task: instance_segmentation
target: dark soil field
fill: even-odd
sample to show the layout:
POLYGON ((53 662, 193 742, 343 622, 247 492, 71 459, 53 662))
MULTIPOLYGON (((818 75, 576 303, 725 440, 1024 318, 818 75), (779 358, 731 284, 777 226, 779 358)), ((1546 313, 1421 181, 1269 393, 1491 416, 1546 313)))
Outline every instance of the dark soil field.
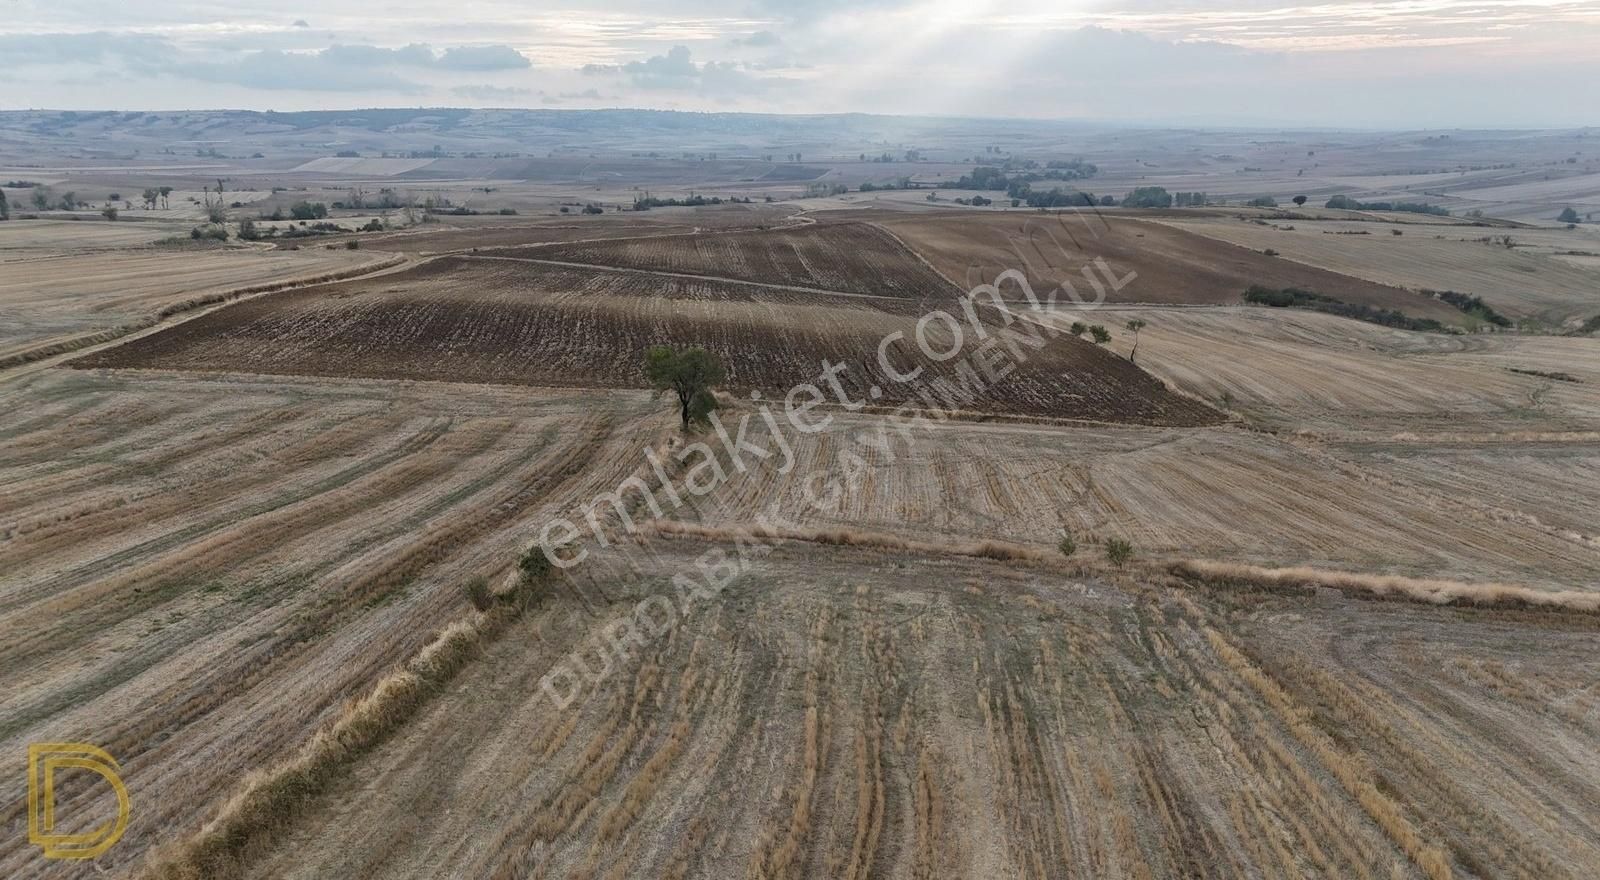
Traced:
POLYGON ((1412 316, 1460 324, 1463 315, 1449 306, 1424 295, 1293 262, 1156 223, 1145 222, 1120 215, 1086 211, 1036 215, 992 214, 981 216, 875 215, 878 223, 895 234, 951 280, 966 287, 993 280, 1003 269, 1023 270, 1041 297, 1069 281, 1084 299, 1093 300, 1096 290, 1082 274, 1101 258, 1116 279, 1136 275, 1118 290, 1107 282, 1104 271, 1093 269, 1108 301, 1127 303, 1200 304, 1240 304, 1243 292, 1255 283, 1272 288, 1300 287, 1348 302, 1398 310, 1412 316))
POLYGON ((791 229, 706 235, 665 236, 613 241, 592 241, 509 251, 516 255, 581 263, 711 276, 849 292, 906 297, 911 299, 944 298, 954 293, 949 283, 882 229, 862 223, 819 223, 791 229))
POLYGON ((246 362, 254 372, 314 376, 432 380, 568 387, 641 388, 643 353, 651 344, 704 345, 728 367, 727 390, 781 397, 798 383, 817 382, 825 361, 849 365, 838 381, 854 401, 881 406, 932 400, 944 408, 1026 416, 1169 425, 1212 424, 1221 417, 1204 405, 1176 394, 1123 359, 1066 335, 1015 348, 996 346, 1005 376, 986 383, 965 360, 980 344, 969 326, 961 356, 935 364, 913 349, 917 310, 910 302, 845 295, 832 297, 787 289, 622 270, 594 270, 483 256, 443 257, 407 272, 252 300, 74 362, 79 367, 125 367, 226 372, 246 362), (897 329, 907 336, 890 350, 899 370, 927 367, 917 381, 899 383, 887 375, 876 357, 880 340, 897 329), (950 403, 964 381, 990 385, 973 399, 950 403))

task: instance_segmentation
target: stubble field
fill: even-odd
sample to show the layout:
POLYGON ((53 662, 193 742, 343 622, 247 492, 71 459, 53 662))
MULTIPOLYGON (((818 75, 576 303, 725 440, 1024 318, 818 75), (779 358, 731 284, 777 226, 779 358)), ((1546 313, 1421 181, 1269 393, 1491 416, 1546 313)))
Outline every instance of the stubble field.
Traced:
MULTIPOLYGON (((504 227, 475 255, 466 232, 416 232, 417 252, 464 251, 383 275, 253 297, 53 368, 0 377, 0 753, 40 740, 92 740, 118 756, 136 806, 127 837, 95 865, 41 862, 19 832, 0 841, 0 874, 48 877, 630 877, 1587 877, 1600 862, 1598 620, 1581 601, 1600 581, 1600 537, 1594 533, 1600 375, 1590 339, 1409 334, 1322 315, 1240 307, 1114 306, 1090 314, 1117 332, 1109 348, 1059 336, 955 417, 902 421, 828 405, 822 431, 793 435, 794 468, 776 458, 671 511, 671 521, 613 541, 522 614, 474 610, 463 585, 478 574, 500 587, 543 525, 646 471, 642 448, 674 442, 676 414, 640 389, 639 352, 653 342, 705 343, 729 364, 727 424, 754 414, 749 389, 773 399, 835 359, 852 398, 866 396, 877 340, 933 307, 950 309, 967 272, 1005 266, 1015 219, 867 218, 893 235, 825 216, 804 227, 620 240, 504 227), (1450 579, 1472 596, 1512 583, 1561 600, 1448 607, 1373 598, 1384 574, 1450 579), (753 546, 739 530, 767 514, 791 524, 723 592, 687 606, 672 576, 753 546), (612 668, 562 708, 540 684, 581 649, 612 668), (676 625, 618 644, 616 625, 654 595, 675 609, 676 625), (1113 537, 1137 548, 1127 568, 1099 562, 1113 537), (1353 575, 1265 575, 1250 566, 1314 566, 1353 575), (1123 322, 1146 319, 1135 366, 1123 322), (1068 560, 1055 547, 1068 532, 1080 546, 1068 560)), ((1259 269, 1273 283, 1312 278, 1385 306, 1415 294, 1258 255, 1156 224, 1120 221, 1106 235, 1113 265, 1139 269, 1128 302, 1231 302, 1259 269)), ((0 816, 19 829, 27 809, 20 771, 0 787, 0 816)), ((61 812, 92 823, 96 791, 67 787, 61 812)), ((1035 277, 1075 271, 1097 252, 1084 243, 1035 277)), ((750 442, 775 446, 756 419, 750 442)))
POLYGON ((1511 319, 1531 319, 1550 329, 1566 329, 1600 313, 1600 271, 1564 260, 1558 254, 1600 252, 1600 237, 1587 230, 1534 230, 1475 228, 1456 224, 1442 225, 1355 223, 1279 220, 1266 225, 1230 218, 1210 218, 1202 220, 1165 221, 1185 230, 1253 249, 1273 248, 1281 253, 1281 259, 1412 290, 1452 290, 1478 296, 1511 319))
POLYGON ((139 248, 98 250, 90 254, 53 254, 10 259, 0 253, 0 314, 7 318, 0 332, 0 364, 18 363, 116 336, 196 304, 217 301, 245 293, 340 277, 395 263, 397 257, 318 248, 295 251, 246 248, 198 251, 139 248))

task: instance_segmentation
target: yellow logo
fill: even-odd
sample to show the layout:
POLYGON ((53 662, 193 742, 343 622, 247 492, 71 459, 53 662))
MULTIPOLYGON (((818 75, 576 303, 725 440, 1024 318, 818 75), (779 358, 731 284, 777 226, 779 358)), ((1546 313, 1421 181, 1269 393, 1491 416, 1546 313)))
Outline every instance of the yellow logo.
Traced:
POLYGON ((117 762, 107 753, 96 746, 80 743, 38 743, 29 746, 28 757, 28 834, 30 843, 41 846, 45 859, 90 859, 101 855, 119 840, 126 829, 130 810, 129 796, 119 774, 117 762), (92 831, 74 834, 55 834, 55 772, 61 769, 81 769, 97 773, 110 784, 117 798, 117 813, 115 819, 92 831))

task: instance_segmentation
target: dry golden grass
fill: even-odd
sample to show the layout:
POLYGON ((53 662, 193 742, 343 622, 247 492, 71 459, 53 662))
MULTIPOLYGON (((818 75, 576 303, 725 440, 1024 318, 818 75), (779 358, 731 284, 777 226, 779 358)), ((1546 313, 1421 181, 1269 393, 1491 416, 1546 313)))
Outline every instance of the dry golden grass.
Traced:
POLYGON ((1600 614, 1600 591, 1550 591, 1505 584, 1477 584, 1454 581, 1331 571, 1305 567, 1263 568, 1233 563, 1198 560, 1185 560, 1170 564, 1169 571, 1178 575, 1212 583, 1301 588, 1325 587, 1378 597, 1395 598, 1438 605, 1463 605, 1493 608, 1537 608, 1600 614))
POLYGON ((370 693, 352 702, 334 723, 319 732, 283 764, 253 773, 213 819, 194 836, 166 850, 156 850, 143 876, 157 880, 215 880, 242 876, 245 862, 264 848, 315 799, 339 779, 355 759, 398 729, 474 655, 484 640, 494 637, 514 613, 503 607, 491 613, 476 612, 445 627, 423 649, 399 669, 381 679, 370 693))

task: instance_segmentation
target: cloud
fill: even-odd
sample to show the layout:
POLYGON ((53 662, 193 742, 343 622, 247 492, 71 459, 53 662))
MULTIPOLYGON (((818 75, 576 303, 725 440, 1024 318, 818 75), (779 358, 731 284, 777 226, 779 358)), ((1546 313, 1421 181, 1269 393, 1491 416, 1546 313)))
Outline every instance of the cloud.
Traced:
POLYGON ((501 45, 459 47, 446 49, 442 55, 434 62, 436 66, 443 69, 469 71, 489 71, 523 69, 531 67, 531 62, 528 58, 509 46, 501 45))
POLYGON ((760 90, 764 84, 758 79, 741 70, 737 63, 708 61, 702 64, 695 64, 688 48, 679 44, 665 54, 621 65, 620 70, 637 89, 696 91, 704 93, 745 93, 760 90))
MULTIPOLYGON (((358 67, 371 67, 393 65, 428 67, 436 64, 436 57, 432 49, 425 44, 415 43, 398 48, 387 48, 369 45, 334 45, 310 55, 325 63, 358 67)), ((306 53, 296 53, 300 57, 307 57, 306 53)))
POLYGON ((531 67, 531 61, 508 46, 456 47, 438 54, 426 44, 415 43, 395 48, 367 45, 334 45, 314 52, 288 52, 270 49, 245 54, 236 61, 188 63, 174 68, 171 72, 189 78, 228 83, 264 90, 353 91, 384 91, 418 95, 430 89, 395 72, 403 69, 467 71, 493 71, 531 67))
POLYGON ((758 48, 776 47, 782 43, 782 37, 769 30, 761 30, 742 37, 736 37, 729 41, 731 45, 758 48))
MULTIPOLYGON (((345 91, 383 91, 417 94, 427 91, 425 87, 405 79, 388 70, 354 60, 370 56, 364 52, 336 51, 330 50, 314 53, 297 53, 267 50, 250 53, 233 62, 203 62, 186 64, 174 70, 176 74, 197 80, 226 83, 264 90, 345 91)), ((357 47, 333 47, 337 49, 348 49, 357 47)))
POLYGON ((451 88, 451 92, 458 96, 472 100, 491 101, 512 101, 532 96, 534 92, 530 89, 518 87, 506 87, 490 85, 465 85, 451 88))
POLYGON ((119 62, 135 70, 148 70, 165 64, 175 51, 169 40, 153 35, 94 32, 71 34, 66 33, 14 34, 0 35, 0 56, 8 68, 31 66, 77 66, 85 64, 119 62))

